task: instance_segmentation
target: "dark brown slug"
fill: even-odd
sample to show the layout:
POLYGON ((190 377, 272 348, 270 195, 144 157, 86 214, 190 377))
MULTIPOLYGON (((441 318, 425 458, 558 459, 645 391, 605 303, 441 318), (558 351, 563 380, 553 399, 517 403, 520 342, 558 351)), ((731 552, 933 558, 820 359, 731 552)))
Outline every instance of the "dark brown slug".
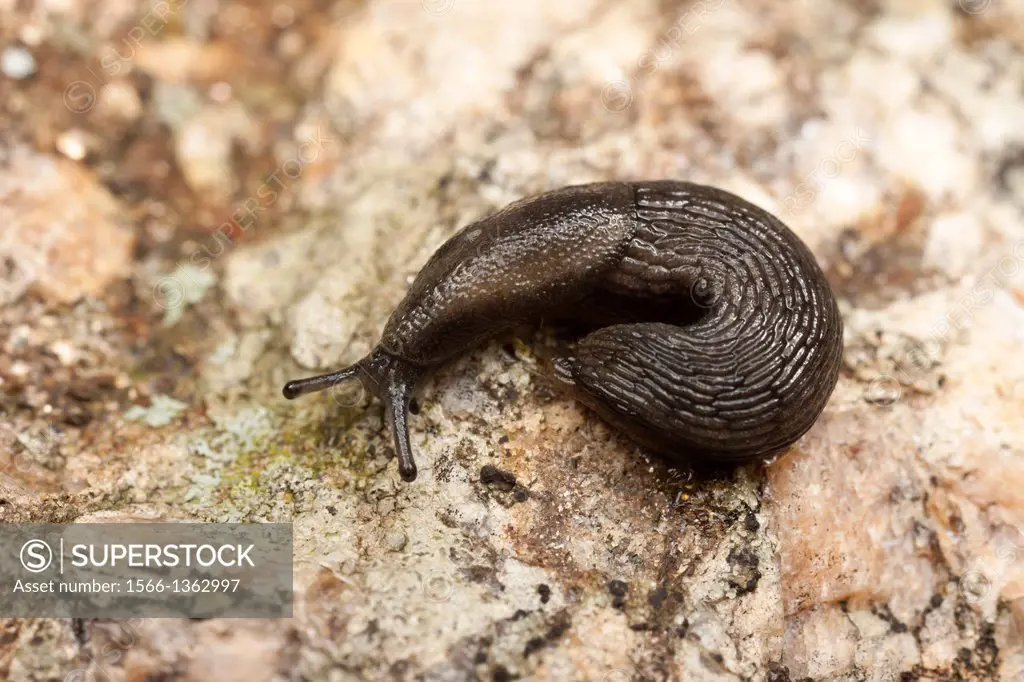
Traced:
POLYGON ((403 480, 414 481, 417 471, 409 441, 406 417, 412 393, 431 369, 494 336, 521 324, 561 318, 587 323, 589 332, 554 362, 554 376, 580 400, 637 441, 669 458, 738 461, 777 454, 802 436, 820 415, 837 381, 842 349, 842 321, 832 292, 810 250, 778 218, 734 195, 716 188, 675 181, 575 185, 519 201, 461 230, 438 249, 421 271, 386 325, 379 344, 365 359, 334 373, 289 382, 282 391, 288 400, 355 377, 384 403, 403 480))

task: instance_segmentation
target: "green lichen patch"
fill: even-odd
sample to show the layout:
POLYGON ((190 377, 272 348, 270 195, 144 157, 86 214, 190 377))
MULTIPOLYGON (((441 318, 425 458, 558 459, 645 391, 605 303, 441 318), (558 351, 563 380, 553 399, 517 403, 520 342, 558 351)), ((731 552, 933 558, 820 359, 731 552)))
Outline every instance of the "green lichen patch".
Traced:
POLYGON ((381 471, 386 461, 368 441, 372 437, 359 410, 344 410, 340 416, 331 408, 318 407, 287 417, 260 407, 238 409, 230 418, 216 418, 214 427, 195 436, 189 444, 190 454, 196 459, 197 469, 185 494, 185 500, 197 509, 206 509, 218 518, 287 518, 305 507, 313 490, 324 487, 361 489, 381 471))

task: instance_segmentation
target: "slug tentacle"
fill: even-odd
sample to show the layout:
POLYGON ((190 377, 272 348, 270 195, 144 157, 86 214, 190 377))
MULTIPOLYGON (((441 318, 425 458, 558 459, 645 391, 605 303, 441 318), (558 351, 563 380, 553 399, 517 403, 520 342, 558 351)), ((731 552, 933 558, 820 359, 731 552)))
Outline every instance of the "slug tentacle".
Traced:
POLYGON ((378 398, 384 405, 386 422, 389 426, 395 446, 401 478, 408 482, 415 480, 417 471, 409 440, 407 417, 412 395, 422 379, 426 375, 428 368, 416 365, 394 355, 378 346, 366 357, 354 364, 335 372, 288 382, 283 389, 284 398, 291 399, 306 394, 332 388, 340 383, 354 378, 360 381, 364 389, 378 398))
POLYGON ((389 394, 384 403, 386 421, 390 424, 399 470, 400 477, 407 482, 415 480, 417 476, 417 467, 412 453, 408 431, 407 418, 411 397, 407 386, 395 384, 389 388, 389 394))
POLYGON ((333 387, 349 379, 358 377, 359 365, 355 364, 334 372, 298 380, 293 380, 286 383, 282 392, 286 399, 291 400, 303 395, 328 389, 333 387))

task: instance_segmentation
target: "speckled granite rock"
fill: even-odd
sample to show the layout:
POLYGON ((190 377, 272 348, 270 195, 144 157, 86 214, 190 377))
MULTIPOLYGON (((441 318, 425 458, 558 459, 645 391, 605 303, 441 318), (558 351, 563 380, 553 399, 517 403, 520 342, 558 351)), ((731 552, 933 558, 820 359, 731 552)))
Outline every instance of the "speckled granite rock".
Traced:
POLYGON ((47 297, 60 303, 71 303, 84 296, 98 294, 113 281, 128 275, 134 238, 110 193, 78 166, 65 159, 39 154, 19 145, 0 152, 5 157, 0 160, 0 261, 6 263, 0 275, 0 304, 11 304, 31 287, 36 287, 47 297))
MULTIPOLYGON (((273 49, 289 56, 299 88, 318 83, 289 119, 294 143, 271 145, 258 181, 225 181, 234 130, 216 124, 223 103, 200 103, 204 135, 222 135, 216 173, 184 172, 200 195, 233 193, 236 209, 270 185, 290 212, 251 244, 197 239, 206 255, 190 264, 218 272, 217 285, 148 345, 198 352, 195 385, 170 396, 189 405, 162 429, 124 420, 128 409, 60 442, 60 458, 32 457, 46 470, 30 480, 7 467, 18 511, 4 520, 84 518, 97 512, 211 520, 292 520, 296 531, 296 610, 292 621, 147 621, 133 624, 6 621, 0 641, 0 669, 16 680, 59 679, 71 672, 114 680, 761 680, 1024 679, 1024 363, 1024 93, 1024 5, 994 0, 823 3, 728 0, 681 2, 398 0, 368 4, 340 3, 312 34, 288 28, 297 16, 267 11, 282 32, 273 49), (356 360, 368 349, 415 271, 456 228, 521 196, 577 181, 671 176, 723 186, 779 214, 815 250, 839 296, 846 320, 846 364, 833 400, 815 429, 774 463, 714 475, 669 469, 550 388, 528 350, 545 336, 500 340, 453 363, 428 384, 410 425, 422 472, 411 486, 399 481, 378 406, 356 389, 283 404, 278 390, 286 378, 356 360), (266 184, 322 128, 319 158, 279 186, 266 184), (106 646, 120 654, 113 664, 95 658, 106 646)), ((189 73, 166 74, 151 45, 144 66, 170 100, 189 73)), ((262 99, 238 85, 248 124, 259 125, 262 99)), ((166 272, 143 262, 134 281, 143 289, 166 272)), ((198 2, 184 10, 183 25, 203 24, 198 2)))

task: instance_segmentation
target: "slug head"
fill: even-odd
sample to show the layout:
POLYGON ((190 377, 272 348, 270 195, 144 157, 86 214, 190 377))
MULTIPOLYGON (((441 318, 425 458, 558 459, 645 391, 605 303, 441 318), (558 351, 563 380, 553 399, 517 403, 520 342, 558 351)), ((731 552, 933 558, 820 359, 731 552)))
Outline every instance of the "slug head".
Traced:
POLYGON ((385 418, 391 430, 401 477, 406 483, 416 479, 417 469, 410 446, 407 419, 412 393, 425 373, 425 369, 388 353, 379 346, 366 357, 354 364, 332 373, 290 381, 283 388, 284 397, 290 400, 302 395, 332 388, 341 382, 353 379, 359 380, 364 388, 383 402, 385 410, 385 418))

